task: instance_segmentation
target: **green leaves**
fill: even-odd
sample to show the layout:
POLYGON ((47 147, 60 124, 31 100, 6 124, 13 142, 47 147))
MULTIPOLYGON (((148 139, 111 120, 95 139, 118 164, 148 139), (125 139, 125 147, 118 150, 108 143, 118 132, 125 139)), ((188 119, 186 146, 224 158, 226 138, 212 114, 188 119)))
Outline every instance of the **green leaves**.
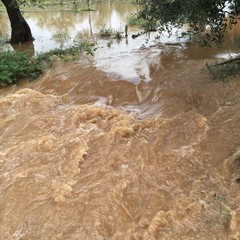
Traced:
POLYGON ((171 30, 171 26, 180 27, 184 25, 189 25, 189 34, 204 33, 207 25, 210 28, 209 35, 200 35, 204 38, 204 42, 209 43, 214 42, 218 44, 221 44, 223 40, 225 32, 233 27, 237 22, 239 18, 240 10, 240 1, 238 0, 187 0, 145 0, 141 1, 143 6, 143 10, 138 14, 138 18, 142 19, 142 21, 148 21, 152 23, 157 24, 160 31, 167 30, 167 31, 171 30))
POLYGON ((42 67, 36 60, 32 59, 30 59, 25 53, 5 51, 4 52, 0 52, 0 86, 4 86, 8 84, 11 84, 16 83, 21 79, 25 78, 34 79, 38 77, 42 72, 42 67))
POLYGON ((78 43, 76 42, 73 46, 68 48, 62 49, 55 49, 48 52, 39 54, 35 57, 29 57, 26 53, 10 51, 0 51, 0 86, 5 86, 9 84, 13 84, 17 83, 20 79, 27 79, 31 80, 35 79, 40 76, 43 72, 44 65, 49 67, 55 60, 60 60, 65 61, 76 60, 80 53, 84 52, 88 55, 93 55, 97 49, 97 47, 94 47, 94 43, 89 42, 85 41, 81 41, 78 43))

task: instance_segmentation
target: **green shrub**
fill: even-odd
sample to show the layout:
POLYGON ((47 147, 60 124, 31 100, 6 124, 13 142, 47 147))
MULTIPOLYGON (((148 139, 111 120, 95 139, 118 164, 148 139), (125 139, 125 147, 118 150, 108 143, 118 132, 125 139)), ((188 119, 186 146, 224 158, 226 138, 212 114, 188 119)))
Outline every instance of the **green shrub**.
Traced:
POLYGON ((143 18, 136 15, 132 15, 128 20, 128 25, 131 26, 135 26, 140 28, 147 32, 150 31, 154 31, 157 29, 157 25, 156 22, 152 21, 148 21, 144 19, 143 18))
POLYGON ((29 56, 25 53, 17 52, 4 51, 0 52, 0 86, 4 86, 8 84, 11 84, 16 83, 20 80, 26 78, 30 79, 34 79, 38 77, 42 72, 42 66, 39 62, 34 59, 29 58, 29 56))
POLYGON ((27 79, 31 80, 35 79, 40 76, 43 72, 43 67, 50 67, 54 61, 58 60, 67 61, 72 60, 76 60, 80 53, 84 52, 88 55, 94 55, 94 53, 97 49, 94 43, 89 41, 78 41, 76 40, 72 47, 66 48, 53 49, 48 52, 39 54, 35 57, 29 57, 26 53, 22 52, 10 51, 6 51, 0 50, 0 86, 5 86, 9 84, 16 84, 19 80, 23 79, 27 79))
POLYGON ((236 61, 237 62, 232 61, 234 62, 228 62, 225 64, 218 64, 211 66, 207 65, 207 67, 210 72, 213 76, 213 78, 217 80, 226 81, 228 77, 232 77, 236 76, 240 74, 240 63, 236 61))

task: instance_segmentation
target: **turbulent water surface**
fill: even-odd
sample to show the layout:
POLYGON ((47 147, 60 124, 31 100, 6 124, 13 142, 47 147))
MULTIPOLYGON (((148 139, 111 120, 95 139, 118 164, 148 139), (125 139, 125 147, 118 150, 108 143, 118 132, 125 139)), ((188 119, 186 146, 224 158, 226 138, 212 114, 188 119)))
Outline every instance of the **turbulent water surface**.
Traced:
POLYGON ((205 62, 214 62, 217 56, 229 50, 217 49, 206 50, 199 47, 186 44, 155 45, 144 49, 127 50, 119 44, 110 49, 102 48, 97 51, 94 59, 81 58, 77 62, 57 63, 35 82, 23 82, 18 86, 0 89, 0 239, 7 240, 60 239, 95 240, 113 239, 117 240, 208 239, 240 239, 240 77, 233 78, 227 82, 214 81, 205 68, 205 62))

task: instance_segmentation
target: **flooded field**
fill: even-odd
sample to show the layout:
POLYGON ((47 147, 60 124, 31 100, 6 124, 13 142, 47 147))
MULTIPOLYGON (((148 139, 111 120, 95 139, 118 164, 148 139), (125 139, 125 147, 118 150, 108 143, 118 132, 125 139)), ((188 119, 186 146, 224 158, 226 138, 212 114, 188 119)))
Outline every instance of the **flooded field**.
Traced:
MULTIPOLYGON (((33 82, 21 82, 19 86, 0 88, 0 239, 9 240, 55 239, 98 240, 111 239, 115 240, 210 239, 240 239, 240 77, 233 78, 226 82, 214 81, 204 65, 238 52, 239 48, 232 33, 224 48, 205 49, 187 42, 164 38, 161 44, 152 41, 140 49, 141 45, 145 43, 143 38, 113 43, 111 47, 107 47, 107 40, 98 40, 98 50, 93 58, 82 56, 79 61, 63 63, 58 62, 41 77, 33 82)), ((113 6, 120 2, 112 1, 113 6)), ((125 6, 124 11, 131 8, 125 6)), ((44 48, 52 48, 46 44, 44 48)))

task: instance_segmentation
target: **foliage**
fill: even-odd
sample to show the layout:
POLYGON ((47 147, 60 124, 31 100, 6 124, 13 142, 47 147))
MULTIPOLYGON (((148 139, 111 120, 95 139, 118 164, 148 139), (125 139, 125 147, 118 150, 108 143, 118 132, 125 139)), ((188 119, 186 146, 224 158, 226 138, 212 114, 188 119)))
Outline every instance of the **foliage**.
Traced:
POLYGON ((102 29, 101 28, 98 34, 99 37, 106 38, 114 38, 118 40, 121 40, 124 36, 124 32, 120 30, 113 30, 111 27, 107 28, 106 28, 105 24, 102 29))
POLYGON ((210 72, 213 76, 213 78, 217 80, 226 81, 228 77, 230 77, 235 76, 240 74, 240 63, 236 61, 232 61, 234 62, 229 62, 225 64, 216 64, 212 66, 207 65, 207 67, 210 72))
POLYGON ((51 39, 54 39, 56 43, 59 43, 60 44, 60 48, 63 48, 64 46, 71 38, 66 32, 61 32, 59 31, 57 32, 53 35, 51 39))
POLYGON ((148 30, 149 23, 150 22, 144 19, 139 17, 137 19, 135 15, 132 15, 128 20, 128 25, 132 26, 136 26, 141 28, 144 29, 148 30))
MULTIPOLYGON (((34 5, 43 6, 41 5, 47 1, 41 0, 17 0, 17 1, 20 6, 25 6, 34 5)), ((61 3, 61 1, 56 1, 56 5, 58 3, 61 3)))
POLYGON ((114 31, 114 33, 113 37, 117 39, 117 40, 121 40, 124 36, 123 37, 123 32, 121 31, 114 31))
POLYGON ((100 38, 101 37, 109 37, 113 36, 114 32, 114 31, 111 27, 107 28, 106 28, 105 24, 100 30, 98 34, 100 38))
POLYGON ((33 59, 30 59, 26 53, 15 52, 11 52, 7 51, 5 52, 0 52, 0 86, 4 86, 4 85, 16 83, 19 80, 25 78, 34 79, 38 77, 42 72, 42 67, 39 63, 39 62, 33 59))
POLYGON ((67 61, 72 60, 76 60, 81 52, 86 52, 87 55, 93 55, 97 48, 92 48, 94 47, 92 43, 82 42, 71 47, 64 49, 55 49, 45 53, 38 54, 35 58, 31 58, 25 53, 18 52, 12 51, 0 51, 0 86, 5 86, 9 84, 13 84, 17 83, 20 79, 31 79, 29 80, 35 79, 41 75, 45 66, 50 67, 54 61, 58 60, 67 61))
POLYGON ((148 21, 149 23, 156 24, 160 32, 167 31, 170 35, 174 27, 180 28, 185 24, 189 26, 188 34, 204 33, 203 38, 203 43, 208 46, 211 42, 215 42, 217 44, 222 44, 224 34, 227 30, 232 28, 237 22, 239 18, 238 16, 240 12, 240 0, 141 0, 140 2, 143 6, 143 10, 138 13, 136 18, 142 21, 148 21), (206 31, 206 26, 209 26, 209 31, 206 31))

